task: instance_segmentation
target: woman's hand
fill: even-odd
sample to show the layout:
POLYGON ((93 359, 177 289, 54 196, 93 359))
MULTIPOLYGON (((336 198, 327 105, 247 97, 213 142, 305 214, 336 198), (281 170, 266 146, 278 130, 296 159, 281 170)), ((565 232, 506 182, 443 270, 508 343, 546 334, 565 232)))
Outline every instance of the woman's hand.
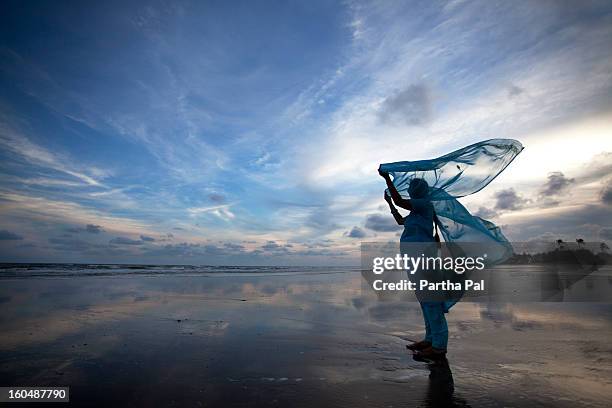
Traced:
POLYGON ((380 176, 384 178, 387 185, 388 191, 394 204, 400 207, 409 210, 413 210, 409 199, 402 198, 390 177, 389 173, 382 170, 381 171, 380 166, 378 170, 380 176))

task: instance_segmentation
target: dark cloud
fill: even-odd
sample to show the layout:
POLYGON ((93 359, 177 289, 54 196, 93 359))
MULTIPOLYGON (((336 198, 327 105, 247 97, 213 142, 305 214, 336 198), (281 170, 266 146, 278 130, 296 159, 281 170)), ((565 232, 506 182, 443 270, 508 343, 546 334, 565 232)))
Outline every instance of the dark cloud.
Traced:
POLYGON ((70 234, 79 233, 83 231, 83 229, 76 227, 68 227, 63 230, 70 234))
POLYGON ((362 229, 356 226, 354 226, 351 230, 344 233, 344 236, 346 236, 350 238, 363 238, 367 236, 366 232, 362 229))
POLYGON ((143 243, 142 241, 138 240, 134 240, 129 238, 123 237, 117 237, 110 240, 109 243, 115 245, 142 245, 143 243))
POLYGON ((145 253, 151 256, 189 258, 224 257, 230 257, 233 259, 238 256, 248 254, 253 254, 253 252, 248 252, 242 245, 229 242, 223 243, 220 245, 209 244, 191 243, 182 242, 175 244, 167 244, 161 247, 155 247, 146 249, 145 253))
POLYGON ((98 234, 104 231, 103 227, 99 225, 91 224, 87 224, 84 228, 80 227, 70 227, 64 228, 64 231, 69 234, 78 234, 82 232, 86 232, 94 234, 98 234))
POLYGON ((552 172, 548 174, 547 180, 540 192, 540 196, 551 196, 556 195, 560 193, 574 183, 575 179, 571 178, 567 178, 563 173, 558 171, 559 172, 552 172))
POLYGON ((14 233, 7 230, 0 230, 0 240, 21 240, 24 238, 23 237, 19 235, 14 233))
POLYGON ((612 240, 612 227, 605 227, 600 229, 599 234, 602 239, 608 240, 612 240))
POLYGON ((184 243, 171 244, 167 244, 161 247, 150 248, 145 251, 147 255, 163 257, 170 257, 174 256, 182 258, 183 257, 191 257, 203 255, 204 251, 203 247, 199 244, 190 243, 182 242, 184 243))
POLYGON ((306 242, 304 245, 308 248, 327 248, 331 247, 334 243, 334 241, 330 239, 326 239, 321 241, 316 241, 306 242))
POLYGON ((521 88, 513 84, 514 85, 510 85, 508 89, 508 94, 509 98, 513 98, 523 93, 524 91, 525 90, 521 88))
POLYGON ((612 207, 612 179, 608 180, 601 191, 600 196, 602 202, 607 205, 611 205, 612 207))
POLYGON ((431 116, 431 99, 430 94, 426 86, 422 84, 414 84, 390 96, 385 99, 378 114, 381 121, 392 124, 420 125, 429 121, 431 116))
POLYGON ((25 243, 20 244, 16 247, 21 248, 35 248, 38 246, 33 243, 29 242, 25 242, 25 243))
POLYGON ((239 244, 231 243, 232 242, 227 242, 223 244, 224 248, 229 249, 227 250, 242 252, 246 249, 245 248, 243 245, 239 244))
POLYGON ((92 233, 97 234, 103 231, 103 229, 100 225, 88 224, 87 224, 85 228, 85 231, 89 233, 92 233))
POLYGON ((267 241, 267 243, 261 246, 260 245, 260 249, 264 251, 269 253, 280 254, 286 254, 290 253, 290 248, 286 245, 279 245, 277 242, 273 241, 267 241))
POLYGON ((334 220, 334 215, 327 206, 321 206, 316 208, 310 213, 305 222, 307 226, 316 230, 322 233, 326 233, 341 228, 334 220))
POLYGON ((223 246, 219 246, 212 244, 206 244, 201 246, 200 254, 206 256, 228 256, 233 255, 233 251, 223 246))
POLYGON ((208 195, 209 200, 213 202, 214 203, 220 204, 225 202, 225 196, 224 196, 221 194, 216 193, 212 193, 208 195))
MULTIPOLYGON (((585 205, 582 207, 576 208, 553 215, 555 216, 539 217, 531 217, 523 221, 518 221, 512 224, 512 231, 506 236, 514 241, 525 241, 538 236, 546 232, 554 235, 565 240, 573 241, 577 237, 582 237, 586 240, 596 240, 598 235, 601 235, 602 227, 607 228, 611 227, 612 212, 609 207, 601 205, 585 205)), ((504 229, 504 233, 508 232, 504 229)))
POLYGON ((339 257, 349 255, 349 253, 345 251, 340 250, 320 249, 309 249, 309 250, 297 252, 296 255, 311 256, 339 257))
POLYGON ((495 210, 480 206, 478 209, 474 214, 474 215, 484 219, 488 220, 492 218, 495 218, 498 214, 495 210))
POLYGON ((267 243, 261 246, 262 249, 267 250, 274 250, 279 248, 282 247, 275 242, 276 241, 268 241, 267 243))
POLYGON ((510 189, 501 190, 495 193, 494 196, 496 200, 496 204, 494 208, 497 210, 517 210, 522 208, 530 201, 518 195, 513 188, 508 188, 510 189))
POLYGON ((148 242, 155 242, 155 238, 144 235, 140 235, 140 239, 143 241, 148 242))
POLYGON ((371 215, 367 215, 365 223, 365 228, 375 231, 379 232, 383 232, 396 231, 401 228, 394 219, 391 215, 369 214, 371 215))
POLYGON ((59 237, 54 238, 49 238, 48 241, 50 243, 52 248, 61 251, 91 252, 92 251, 99 250, 106 247, 106 246, 88 242, 83 239, 73 238, 59 237))

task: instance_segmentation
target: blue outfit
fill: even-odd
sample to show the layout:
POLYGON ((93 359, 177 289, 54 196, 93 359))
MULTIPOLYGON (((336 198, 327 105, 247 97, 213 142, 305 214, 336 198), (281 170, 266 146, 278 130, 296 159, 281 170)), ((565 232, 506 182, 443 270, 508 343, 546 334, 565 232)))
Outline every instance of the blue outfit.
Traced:
MULTIPOLYGON (((408 216, 404 218, 404 230, 399 242, 426 243, 431 243, 435 242, 433 234, 434 212, 434 208, 430 200, 422 197, 427 196, 427 190, 423 191, 423 186, 427 188, 426 182, 416 179, 411 182, 408 190, 411 197, 417 197, 410 199, 411 207, 412 208, 408 216)), ((444 315, 452 305, 447 302, 433 301, 420 301, 426 331, 425 340, 430 342, 434 348, 446 350, 448 341, 448 326, 444 315)))
MULTIPOLYGON (((379 169, 393 176, 393 184, 401 195, 410 197, 412 210, 405 220, 401 242, 434 242, 433 233, 433 217, 435 213, 440 222, 438 226, 446 243, 456 244, 450 249, 457 251, 457 256, 480 256, 480 253, 471 253, 479 248, 472 245, 461 246, 461 243, 481 243, 480 251, 486 247, 488 265, 498 263, 508 258, 513 252, 510 244, 495 224, 472 214, 456 199, 478 192, 487 185, 505 169, 524 148, 519 141, 508 139, 491 139, 471 145, 432 160, 409 161, 381 164, 379 169)), ((448 328, 444 314, 457 302, 456 300, 443 302, 420 301, 425 323, 426 333, 425 340, 430 341, 435 348, 446 349, 448 341, 448 328)))
POLYGON ((444 302, 422 302, 420 303, 424 319, 426 331, 425 339, 423 340, 430 342, 434 348, 446 350, 448 342, 448 328, 445 313, 449 311, 445 307, 444 302))
POLYGON ((412 209, 409 214, 404 220, 404 230, 400 239, 401 242, 434 242, 433 231, 433 220, 434 210, 431 201, 425 198, 415 198, 410 200, 412 209))

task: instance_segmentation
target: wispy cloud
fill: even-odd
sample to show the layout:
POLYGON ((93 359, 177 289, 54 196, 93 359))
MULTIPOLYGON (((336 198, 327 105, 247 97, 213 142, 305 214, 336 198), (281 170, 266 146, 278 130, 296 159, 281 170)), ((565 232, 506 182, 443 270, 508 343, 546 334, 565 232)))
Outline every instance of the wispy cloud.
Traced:
POLYGON ((193 216, 206 213, 210 213, 222 219, 226 220, 230 220, 236 217, 229 208, 234 204, 224 204, 222 205, 211 206, 205 207, 199 207, 189 208, 188 212, 193 216))
MULTIPOLYGON (((3 148, 19 156, 34 165, 53 170, 72 176, 90 186, 104 186, 99 181, 79 170, 73 168, 67 164, 71 162, 70 158, 60 156, 32 142, 27 138, 12 128, 5 122, 0 122, 0 144, 3 148)), ((48 184, 53 184, 48 179, 42 179, 38 178, 33 180, 44 181, 48 184)), ((66 183, 61 180, 55 180, 54 183, 66 183)))
MULTIPOLYGON (((461 202, 485 217, 495 217, 516 240, 537 235, 528 225, 540 225, 548 233, 586 223, 585 217, 567 217, 567 213, 589 211, 602 215, 608 208, 612 118, 612 66, 610 5, 602 3, 525 2, 518 4, 498 1, 402 2, 354 1, 274 7, 261 3, 240 7, 187 1, 179 4, 116 4, 93 16, 84 6, 72 6, 69 14, 62 4, 46 14, 32 10, 43 22, 53 20, 53 35, 42 37, 22 22, 30 16, 13 9, 12 18, 0 17, 12 33, 0 46, 0 80, 7 91, 0 98, 0 203, 2 228, 24 237, 21 243, 44 242, 46 256, 76 244, 65 229, 101 226, 100 234, 82 234, 92 245, 80 244, 84 251, 113 251, 142 260, 149 256, 196 259, 232 257, 229 247, 206 240, 211 237, 245 247, 239 251, 244 262, 270 252, 280 257, 354 256, 358 238, 394 239, 398 229, 381 199, 384 185, 376 173, 378 163, 434 157, 474 141, 494 137, 517 137, 528 147, 511 167, 482 192, 461 202), (97 40, 112 27, 113 48, 97 40)), ((591 227, 593 237, 606 234, 591 227)))

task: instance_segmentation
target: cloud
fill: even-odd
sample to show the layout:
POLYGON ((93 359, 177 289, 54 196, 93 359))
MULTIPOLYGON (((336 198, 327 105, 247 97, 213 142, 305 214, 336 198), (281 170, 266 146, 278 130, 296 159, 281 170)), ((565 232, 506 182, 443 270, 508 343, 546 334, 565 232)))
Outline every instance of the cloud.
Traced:
MULTIPOLYGON (((586 117, 609 106, 610 85, 609 6, 589 3, 579 13, 555 2, 536 2, 520 7, 500 3, 455 1, 444 5, 363 2, 347 1, 316 24, 325 30, 341 27, 336 43, 309 40, 295 48, 304 60, 291 59, 293 70, 273 62, 289 54, 267 54, 279 48, 269 47, 253 59, 251 42, 267 44, 266 31, 239 31, 228 41, 216 9, 165 16, 153 12, 125 31, 125 24, 116 24, 126 14, 121 5, 110 8, 94 26, 78 23, 69 30, 57 25, 45 41, 33 42, 35 50, 17 41, 13 47, 25 60, 10 64, 15 91, 2 101, 27 140, 19 145, 0 144, 2 159, 16 157, 10 170, 24 179, 38 179, 43 173, 62 181, 37 180, 44 185, 2 181, 0 196, 22 189, 24 200, 0 201, 3 225, 12 230, 13 220, 62 226, 104 225, 104 245, 112 237, 160 237, 146 248, 162 246, 162 234, 174 225, 184 227, 173 242, 192 241, 197 236, 271 240, 283 249, 283 243, 334 237, 330 249, 347 244, 341 235, 355 225, 364 231, 400 231, 390 214, 380 215, 374 203, 377 163, 435 157, 487 135, 526 136, 526 157, 538 136, 535 131, 554 124, 571 124, 577 114, 586 117), (130 70, 109 70, 105 63, 116 60, 115 51, 94 46, 101 28, 114 26, 135 52, 121 56, 130 70), (76 160, 98 160, 113 169, 113 177, 104 177, 76 160), (308 203, 309 209, 293 211, 268 204, 274 198, 308 203), (354 196, 349 205, 333 207, 335 197, 349 190, 354 196), (119 207, 125 203, 115 192, 126 192, 138 205, 132 209, 119 207), (307 108, 309 115, 287 114, 285 108, 298 105, 307 108), (91 43, 85 58, 70 60, 60 57, 80 54, 83 43, 91 43), (107 193, 85 176, 110 185, 107 193), (86 80, 69 75, 73 71, 88 72, 86 80), (244 197, 243 202, 224 208, 233 197, 244 197), (136 180, 143 186, 124 190, 136 180), (49 126, 52 117, 59 118, 57 127, 49 126), (76 32, 84 41, 70 41, 76 32), (204 49, 195 38, 207 40, 204 49), (201 211, 188 212, 189 207, 201 207, 201 211), (32 76, 32 66, 41 74, 32 76), (245 37, 248 43, 233 41, 245 37)), ((524 165, 522 179, 530 187, 500 207, 525 207, 524 197, 537 197, 540 189, 530 182, 546 176, 556 162, 583 187, 582 177, 572 171, 577 162, 566 138, 558 135, 546 142, 545 153, 536 155, 533 162, 542 163, 542 171, 524 165), (551 145, 561 150, 553 162, 546 160, 551 145)), ((541 207, 506 214, 491 202, 485 208, 516 219, 549 211, 541 207)), ((205 254, 229 252, 229 246, 182 246, 184 252, 205 254)), ((587 127, 576 142, 577 150, 597 147, 587 127)), ((600 202, 601 180, 588 186, 588 200, 600 202)), ((65 11, 61 6, 40 17, 44 25, 65 11)), ((513 179, 519 159, 496 182, 513 179)), ((290 25, 293 39, 303 25, 290 25)), ((15 28, 27 35, 27 25, 15 23, 15 28)), ((564 200, 553 213, 575 203, 564 200)), ((266 12, 275 21, 288 21, 266 12)), ((83 233, 81 238, 103 238, 83 233)), ((495 187, 479 196, 491 196, 495 187)), ((573 201, 583 198, 577 190, 573 201)))
POLYGON ((511 98, 515 97, 522 94, 524 91, 525 90, 515 85, 510 85, 508 88, 508 96, 511 98))
POLYGON ((482 206, 478 208, 478 209, 474 214, 474 215, 487 220, 494 218, 499 214, 494 210, 482 206))
POLYGON ((107 246, 89 242, 82 239, 62 237, 56 237, 52 238, 49 238, 48 241, 54 249, 62 251, 77 252, 90 252, 98 250, 102 250, 107 248, 107 246))
POLYGON ((354 226, 351 230, 344 233, 344 236, 351 238, 363 238, 367 236, 366 232, 362 229, 356 226, 354 226))
POLYGON ((104 231, 103 227, 99 225, 93 224, 87 224, 84 228, 78 227, 70 227, 64 228, 64 231, 68 233, 69 234, 78 234, 82 232, 87 232, 93 234, 98 234, 104 231))
POLYGON ((260 249, 266 252, 276 254, 287 254, 291 252, 290 248, 292 248, 290 246, 286 245, 279 245, 277 242, 273 241, 267 241, 264 245, 260 246, 260 249))
POLYGON ((386 232, 397 231, 401 228, 393 218, 394 217, 384 215, 376 214, 369 214, 366 218, 365 224, 365 228, 375 231, 380 232, 386 232))
POLYGON ((310 248, 328 248, 334 245, 334 241, 330 239, 325 239, 327 240, 319 241, 306 241, 304 244, 305 247, 310 248))
POLYGON ((243 245, 230 242, 226 242, 223 244, 224 248, 225 248, 231 251, 242 252, 246 249, 245 248, 243 245))
POLYGON ((575 182, 575 178, 567 178, 562 172, 558 171, 556 172, 552 172, 548 174, 547 180, 540 192, 540 196, 547 196, 545 197, 556 195, 560 193, 566 189, 575 182))
POLYGON ((14 233, 7 230, 0 230, 0 240, 23 240, 23 237, 19 235, 14 233))
POLYGON ((34 165, 54 170, 69 175, 78 179, 88 185, 101 187, 103 185, 93 177, 84 173, 81 169, 76 169, 67 164, 75 161, 56 153, 54 153, 39 145, 30 141, 28 138, 12 127, 10 127, 5 117, 0 117, 2 121, 0 124, 0 146, 12 152, 28 162, 34 165))
POLYGON ((85 228, 85 231, 89 233, 95 234, 99 234, 100 232, 104 231, 102 227, 100 225, 92 224, 87 224, 85 228))
POLYGON ((612 152, 603 152, 593 157, 589 162, 584 172, 585 173, 581 175, 581 179, 583 179, 587 182, 593 181, 597 181, 608 178, 612 172, 612 152))
POLYGON ((495 209, 498 210, 507 210, 512 211, 520 209, 524 207, 529 201, 517 194, 513 188, 508 188, 510 189, 501 190, 495 193, 494 196, 496 200, 495 209))
POLYGON ((316 256, 327 257, 341 257, 346 256, 351 254, 347 251, 339 250, 333 250, 323 248, 325 249, 320 249, 316 250, 310 249, 305 251, 301 251, 296 254, 306 256, 316 256))
POLYGON ((602 202, 607 205, 612 205, 612 179, 611 179, 606 182, 606 183, 600 193, 600 197, 602 202))
POLYGON ((71 234, 77 234, 83 231, 81 228, 75 227, 69 227, 64 229, 64 231, 71 234))
POLYGON ((201 245, 196 243, 192 243, 182 242, 183 243, 171 244, 167 244, 161 247, 148 248, 145 253, 150 256, 169 257, 176 257, 180 258, 185 257, 192 257, 202 255, 202 249, 201 245))
POLYGON ((0 191, 0 212, 6 217, 24 217, 33 221, 55 223, 59 221, 70 225, 91 223, 93 225, 104 224, 106 228, 115 232, 136 233, 149 233, 149 226, 137 220, 125 217, 116 217, 111 213, 83 206, 74 202, 54 200, 31 195, 24 195, 16 193, 8 193, 0 191))
POLYGON ((223 204, 221 205, 210 206, 202 207, 198 207, 188 208, 187 210, 192 216, 196 216, 202 214, 208 213, 212 214, 221 219, 225 221, 229 221, 235 218, 235 214, 229 208, 234 204, 223 204))
POLYGON ((174 244, 167 244, 161 247, 152 247, 145 249, 145 255, 161 257, 194 258, 200 258, 203 260, 211 261, 209 257, 224 257, 231 260, 236 261, 238 256, 254 253, 247 251, 245 247, 239 244, 229 242, 225 242, 221 245, 217 245, 208 243, 194 243, 182 242, 174 244))
POLYGON ((214 203, 220 204, 225 202, 225 196, 221 194, 217 193, 212 193, 208 195, 209 200, 214 203))
POLYGON ((422 84, 413 84, 398 92, 386 98, 383 102, 378 113, 379 117, 382 122, 394 125, 396 124, 405 125, 421 125, 429 121, 431 116, 431 98, 428 90, 426 86, 422 84))
POLYGON ((155 242, 155 238, 148 236, 144 235, 140 235, 140 239, 145 242, 155 242))
POLYGON ((305 225, 313 229, 319 233, 324 234, 335 230, 341 227, 336 221, 336 213, 331 209, 327 206, 320 206, 311 210, 305 221, 305 225))
POLYGON ((536 211, 528 211, 526 216, 519 216, 514 213, 504 214, 504 217, 508 217, 509 225, 503 227, 504 233, 511 241, 525 241, 540 235, 544 232, 549 232, 565 239, 573 240, 577 237, 582 237, 587 241, 597 240, 599 232, 602 227, 610 227, 611 212, 610 207, 599 204, 589 204, 585 205, 571 205, 536 211))
POLYGON ((111 244, 118 245, 142 245, 143 243, 142 241, 138 240, 134 240, 129 238, 123 237, 117 237, 112 239, 108 242, 111 244))

